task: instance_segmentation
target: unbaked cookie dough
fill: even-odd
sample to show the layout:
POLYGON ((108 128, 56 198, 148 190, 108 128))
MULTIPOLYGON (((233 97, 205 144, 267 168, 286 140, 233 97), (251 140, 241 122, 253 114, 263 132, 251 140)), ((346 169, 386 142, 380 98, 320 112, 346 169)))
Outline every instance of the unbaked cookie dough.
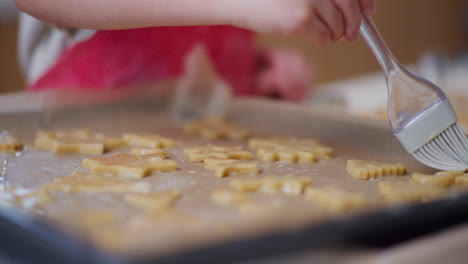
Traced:
POLYGON ((168 154, 166 150, 165 149, 157 148, 148 148, 138 147, 134 147, 130 149, 130 153, 134 155, 143 155, 156 154, 160 155, 165 158, 167 158, 168 154))
POLYGON ((15 204, 24 209, 32 209, 30 208, 42 209, 46 207, 50 203, 54 202, 54 198, 50 195, 48 190, 44 188, 39 188, 34 190, 20 190, 19 194, 16 190, 12 190, 13 196, 12 203, 15 204))
POLYGON ((78 217, 78 221, 81 226, 88 230, 94 230, 98 228, 102 228, 107 225, 114 224, 117 218, 117 217, 114 211, 109 209, 103 209, 99 210, 83 210, 79 212, 78 217))
POLYGON ((146 211, 167 210, 172 208, 174 204, 181 196, 180 192, 173 190, 167 190, 157 193, 149 193, 145 194, 137 193, 126 194, 124 198, 125 202, 142 210, 146 211))
POLYGON ((34 146, 38 149, 50 151, 56 154, 61 153, 76 153, 97 155, 102 154, 111 150, 125 145, 125 141, 123 139, 105 136, 102 134, 96 134, 88 129, 79 129, 81 130, 63 131, 38 131, 35 140, 34 146))
POLYGON ((468 174, 462 174, 464 175, 457 176, 454 181, 454 184, 457 186, 468 186, 468 174))
POLYGON ((212 117, 187 124, 184 128, 186 132, 191 134, 200 136, 204 138, 211 139, 229 139, 242 140, 246 139, 250 137, 250 132, 247 130, 240 127, 233 123, 231 123, 222 118, 216 117, 212 117))
POLYGON ((437 186, 431 185, 420 184, 411 182, 389 182, 380 182, 378 186, 379 194, 387 201, 393 203, 413 202, 417 202, 429 200, 443 196, 446 192, 446 189, 437 186))
POLYGON ((334 186, 325 186, 316 188, 310 187, 306 189, 305 194, 305 198, 315 202, 320 206, 330 211, 334 212, 338 212, 347 211, 352 209, 356 209, 363 208, 367 206, 367 202, 366 198, 363 194, 345 191, 334 186))
POLYGON ((177 165, 175 161, 171 160, 167 160, 159 154, 142 155, 134 155, 126 153, 117 153, 112 156, 92 159, 88 158, 83 160, 82 165, 83 167, 88 169, 95 174, 109 174, 114 176, 118 176, 130 178, 142 178, 148 176, 154 171, 167 172, 171 172, 177 170, 177 165))
POLYGON ((218 177, 224 177, 228 176, 233 173, 242 174, 259 174, 259 169, 258 162, 254 161, 242 161, 231 159, 205 158, 204 163, 205 168, 215 170, 215 175, 218 177))
POLYGON ((348 160, 346 168, 349 174, 358 179, 365 179, 365 180, 378 178, 388 176, 406 175, 407 168, 403 164, 396 163, 376 162, 360 160, 348 160))
POLYGON ((306 187, 312 184, 312 182, 309 178, 305 177, 296 177, 292 175, 287 175, 285 176, 274 176, 267 177, 260 179, 239 179, 239 178, 231 180, 230 185, 235 190, 243 192, 254 192, 275 194, 276 193, 282 193, 294 195, 301 195, 306 187))
POLYGON ((225 177, 232 173, 247 174, 251 173, 255 174, 259 174, 258 162, 254 161, 249 161, 254 157, 250 152, 243 150, 241 146, 229 147, 223 147, 208 145, 206 146, 188 148, 184 150, 185 156, 186 154, 191 162, 204 162, 205 168, 215 170, 215 175, 219 177, 225 177))
POLYGON ((221 190, 216 190, 212 192, 211 198, 214 203, 219 205, 228 206, 233 205, 237 205, 251 201, 251 195, 247 193, 229 190, 219 189, 221 190))
POLYGON ((176 147, 180 145, 180 143, 172 139, 153 134, 139 134, 127 133, 123 135, 123 139, 127 142, 128 145, 137 147, 154 148, 171 148, 176 147))
POLYGON ((254 157, 250 152, 243 150, 242 146, 228 147, 222 147, 210 145, 205 146, 195 147, 185 149, 184 152, 189 158, 190 162, 204 162, 205 159, 210 158, 226 159, 243 160, 250 160, 254 157))
POLYGON ((23 144, 17 139, 12 135, 6 131, 4 131, 0 133, 0 153, 9 153, 18 151, 22 150, 23 146, 23 144))
POLYGON ((412 177, 412 181, 416 183, 434 185, 434 186, 443 187, 449 187, 453 185, 456 177, 463 175, 463 171, 442 171, 432 175, 430 175, 418 173, 413 173, 412 177))
POLYGON ((318 141, 310 139, 300 139, 276 137, 277 138, 265 139, 253 139, 249 140, 249 147, 257 150, 257 157, 262 160, 270 162, 281 161, 294 163, 298 162, 305 163, 311 163, 315 162, 317 158, 322 159, 328 159, 332 154, 332 149, 318 143, 318 141))
POLYGON ((312 163, 316 161, 316 157, 314 153, 301 150, 286 148, 277 148, 273 149, 257 149, 257 156, 260 160, 264 161, 273 162, 280 161, 292 163, 312 163))
POLYGON ((151 189, 151 184, 144 182, 139 182, 122 179, 118 179, 114 177, 110 177, 86 174, 76 170, 72 175, 65 177, 60 177, 56 178, 49 184, 44 185, 42 188, 48 191, 60 190, 61 191, 73 193, 79 192, 86 193, 99 193, 103 192, 114 193, 148 193, 151 189))
POLYGON ((143 194, 151 192, 151 184, 144 182, 139 182, 102 176, 86 174, 77 170, 69 176, 56 178, 50 183, 41 186, 36 189, 23 189, 23 190, 15 188, 6 192, 14 196, 14 202, 23 208, 41 208, 55 200, 50 194, 54 192, 75 193, 141 193, 143 194))

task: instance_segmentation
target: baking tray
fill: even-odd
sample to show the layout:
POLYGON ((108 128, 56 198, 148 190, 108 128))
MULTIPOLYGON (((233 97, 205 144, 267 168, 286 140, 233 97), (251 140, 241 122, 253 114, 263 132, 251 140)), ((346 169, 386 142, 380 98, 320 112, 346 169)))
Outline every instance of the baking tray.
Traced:
MULTIPOLYGON (((55 225, 12 208, 0 208, 1 254, 21 260, 48 263, 54 262, 69 263, 151 263, 224 262, 240 261, 326 247, 359 246, 386 246, 468 220, 468 196, 459 196, 453 198, 421 204, 379 209, 359 214, 343 215, 320 221, 287 224, 273 230, 225 239, 220 243, 206 243, 174 252, 163 254, 128 257, 99 250, 92 245, 60 231, 55 225)), ((258 99, 236 99, 229 106, 229 118, 242 125, 253 129, 258 134, 277 134, 299 137, 313 137, 333 147, 342 163, 348 158, 379 159, 405 163, 410 171, 433 172, 406 154, 385 124, 368 120, 363 120, 294 105, 258 99)), ((64 128, 90 126, 90 120, 101 120, 90 127, 100 131, 111 128, 120 132, 130 124, 136 124, 143 120, 135 117, 155 118, 159 115, 170 116, 170 99, 156 89, 131 98, 124 96, 107 97, 106 92, 94 97, 92 104, 88 101, 78 102, 71 99, 58 100, 72 95, 76 98, 86 98, 63 92, 44 94, 13 95, 16 99, 0 98, 0 124, 8 124, 8 129, 26 142, 31 142, 37 128, 64 128), (19 108, 15 100, 27 104, 23 109, 19 108), (49 103, 37 103, 38 98, 42 100, 49 103), (28 104, 29 99, 36 103, 28 104)))

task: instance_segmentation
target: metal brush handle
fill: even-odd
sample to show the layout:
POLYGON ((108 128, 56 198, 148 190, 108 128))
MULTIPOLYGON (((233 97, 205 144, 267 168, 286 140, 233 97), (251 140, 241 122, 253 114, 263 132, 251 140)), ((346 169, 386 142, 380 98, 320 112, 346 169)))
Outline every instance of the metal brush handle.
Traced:
POLYGON ((394 133, 398 133, 402 130, 421 114, 439 102, 445 100, 446 97, 442 90, 430 82, 410 72, 397 61, 389 50, 371 18, 367 15, 363 13, 360 31, 362 36, 376 57, 382 68, 386 77, 388 93, 388 110, 389 120, 394 133))

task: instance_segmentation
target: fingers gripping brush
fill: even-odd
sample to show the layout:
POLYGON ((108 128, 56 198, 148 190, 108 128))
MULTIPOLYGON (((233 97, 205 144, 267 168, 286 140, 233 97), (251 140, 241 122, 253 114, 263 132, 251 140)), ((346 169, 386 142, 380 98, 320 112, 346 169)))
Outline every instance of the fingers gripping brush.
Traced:
POLYGON ((425 165, 442 170, 468 170, 468 140, 463 130, 457 121, 457 117, 446 95, 440 88, 428 81, 410 72, 396 60, 387 47, 370 17, 363 15, 360 31, 362 36, 378 60, 386 76, 388 95, 388 117, 394 134, 408 152, 425 165))

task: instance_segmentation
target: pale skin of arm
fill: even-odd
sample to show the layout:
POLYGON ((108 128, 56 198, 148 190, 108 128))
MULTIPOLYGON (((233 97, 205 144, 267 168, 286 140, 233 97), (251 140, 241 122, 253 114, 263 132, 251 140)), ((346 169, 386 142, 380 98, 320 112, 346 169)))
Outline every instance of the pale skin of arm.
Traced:
POLYGON ((124 29, 163 26, 208 25, 232 25, 259 32, 263 32, 287 34, 306 34, 312 42, 318 45, 322 45, 338 41, 343 38, 353 41, 358 38, 361 12, 370 13, 375 12, 375 0, 369 0, 35 0, 15 0, 19 9, 47 22, 68 27, 101 30, 124 29))

